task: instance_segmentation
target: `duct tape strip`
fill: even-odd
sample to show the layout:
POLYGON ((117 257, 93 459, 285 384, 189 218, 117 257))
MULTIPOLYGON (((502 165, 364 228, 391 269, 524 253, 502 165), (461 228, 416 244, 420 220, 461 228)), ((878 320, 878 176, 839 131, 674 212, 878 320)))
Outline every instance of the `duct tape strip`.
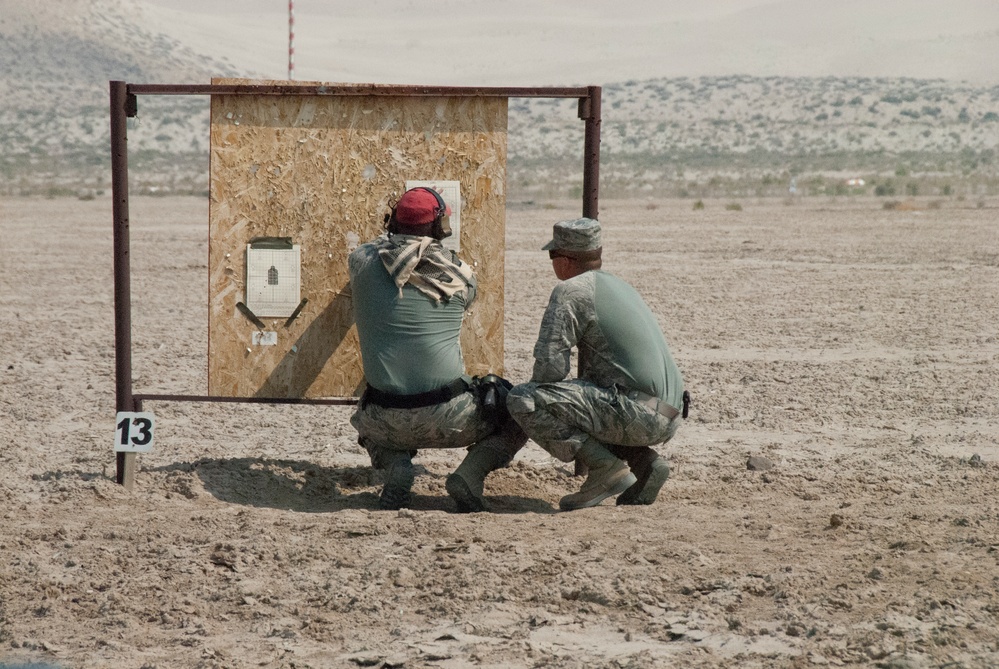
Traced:
POLYGON ((290 326, 295 319, 297 318, 302 310, 308 302, 308 298, 303 298, 299 304, 285 322, 284 325, 286 328, 290 326))
POLYGON ((267 328, 266 324, 259 318, 242 302, 237 302, 236 307, 244 316, 260 329, 263 330, 267 328))

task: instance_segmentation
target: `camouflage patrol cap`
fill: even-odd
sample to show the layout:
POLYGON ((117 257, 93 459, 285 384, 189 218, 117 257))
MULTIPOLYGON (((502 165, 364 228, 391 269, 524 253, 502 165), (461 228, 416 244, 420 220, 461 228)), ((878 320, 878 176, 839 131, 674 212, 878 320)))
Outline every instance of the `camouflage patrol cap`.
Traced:
POLYGON ((560 221, 553 226, 553 239, 541 249, 544 250, 555 250, 570 253, 585 253, 600 250, 602 246, 601 237, 601 225, 597 220, 588 218, 580 218, 573 220, 560 221))

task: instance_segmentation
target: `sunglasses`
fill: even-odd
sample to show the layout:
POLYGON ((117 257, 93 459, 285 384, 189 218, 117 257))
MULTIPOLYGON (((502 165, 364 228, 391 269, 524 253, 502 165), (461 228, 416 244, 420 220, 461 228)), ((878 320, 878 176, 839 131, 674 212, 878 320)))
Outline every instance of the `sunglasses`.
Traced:
POLYGON ((571 256, 565 254, 557 250, 549 250, 549 256, 551 260, 558 258, 571 258, 571 256))

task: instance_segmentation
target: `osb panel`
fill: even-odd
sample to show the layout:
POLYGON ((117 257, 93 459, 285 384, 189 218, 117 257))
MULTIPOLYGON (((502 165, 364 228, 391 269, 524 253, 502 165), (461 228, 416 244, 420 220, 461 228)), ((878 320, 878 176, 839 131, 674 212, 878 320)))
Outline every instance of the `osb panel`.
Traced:
MULTIPOLYGON (((222 396, 299 397, 355 396, 363 385, 363 372, 349 294, 347 256, 358 244, 380 235, 388 205, 402 193, 407 179, 459 180, 462 194, 460 257, 474 266, 479 280, 478 299, 466 316, 461 342, 468 374, 503 372, 504 257, 507 102, 505 98, 441 97, 212 96, 211 125, 209 255, 209 394, 222 396), (277 345, 253 345, 253 333, 260 330, 236 306, 245 300, 245 246, 256 237, 288 237, 301 246, 301 295, 309 301, 296 319, 262 318, 268 332, 277 332, 277 345)), ((217 84, 276 83, 216 78, 217 84)))

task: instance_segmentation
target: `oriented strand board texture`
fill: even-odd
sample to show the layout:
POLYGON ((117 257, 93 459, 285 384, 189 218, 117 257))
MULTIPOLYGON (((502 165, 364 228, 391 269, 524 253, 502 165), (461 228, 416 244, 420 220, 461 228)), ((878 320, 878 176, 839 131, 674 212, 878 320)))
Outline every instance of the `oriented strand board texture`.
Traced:
MULTIPOLYGON (((388 204, 400 195, 407 179, 459 180, 462 200, 461 258, 475 267, 479 280, 479 298, 466 317, 461 342, 468 374, 503 373, 503 321, 507 102, 506 98, 369 96, 212 96, 209 262, 209 394, 222 396, 297 397, 355 396, 363 385, 363 375, 348 283, 347 257, 352 248, 380 234, 388 204), (309 302, 290 325, 284 318, 263 318, 267 330, 277 332, 277 345, 253 345, 253 333, 260 330, 236 306, 245 299, 245 245, 256 237, 288 237, 301 246, 301 294, 309 302)), ((226 79, 212 83, 276 83, 226 79)))

